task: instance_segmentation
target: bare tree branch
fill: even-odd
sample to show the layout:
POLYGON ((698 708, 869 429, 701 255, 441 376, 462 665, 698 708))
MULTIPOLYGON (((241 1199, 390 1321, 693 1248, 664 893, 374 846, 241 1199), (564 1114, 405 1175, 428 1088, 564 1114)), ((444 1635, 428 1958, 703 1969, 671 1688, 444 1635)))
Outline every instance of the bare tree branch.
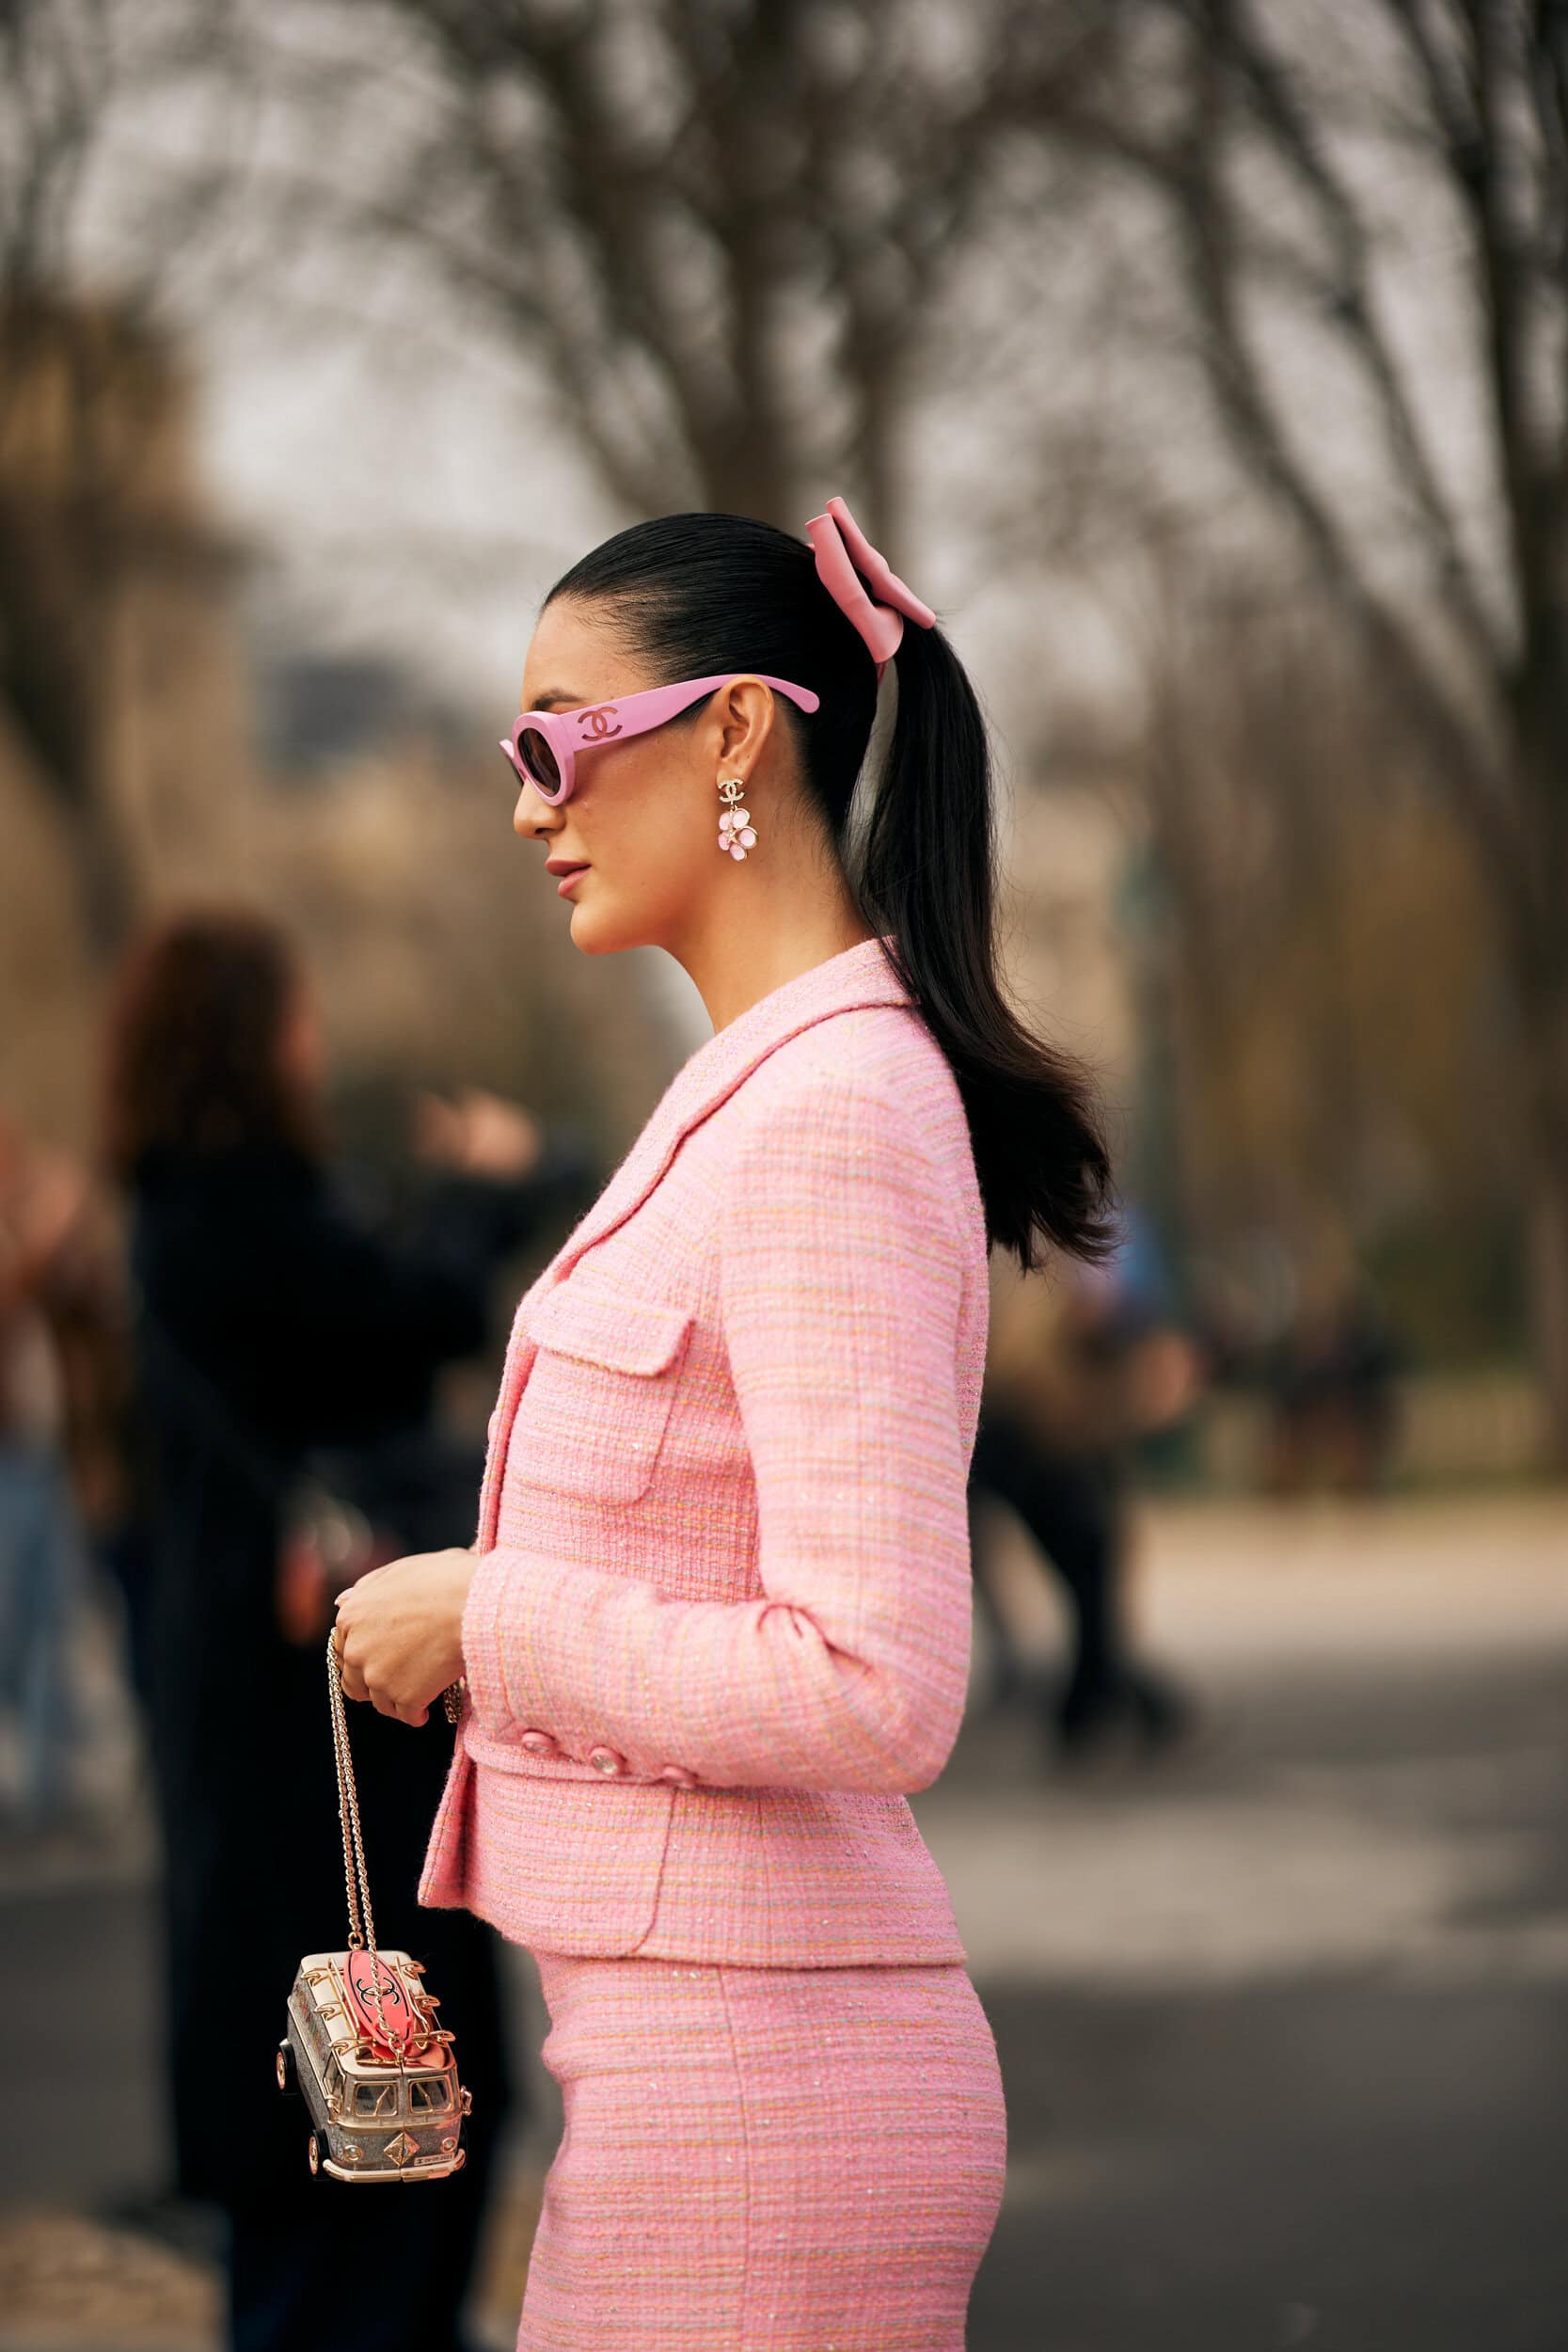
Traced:
POLYGON ((1220 13, 1220 35, 1253 93, 1259 121, 1318 210, 1333 260, 1336 278, 1324 318, 1371 384, 1396 472, 1404 485, 1432 543, 1434 579, 1456 621, 1474 644, 1482 666, 1495 665, 1503 649, 1460 540, 1447 498, 1380 320, 1371 284, 1372 240, 1320 131, 1244 0, 1220 13))
MULTIPOLYGON (((1061 90, 1087 73, 1105 37, 1077 0, 988 0, 974 17, 918 24, 894 0, 827 9, 816 0, 737 0, 724 9, 654 0, 633 9, 604 0, 499 9, 475 0, 388 0, 372 13, 393 30, 394 72, 429 81, 398 178, 370 185, 358 152, 330 217, 403 239, 451 280, 563 389, 562 415, 617 497, 644 509, 693 499, 796 522, 801 498, 820 496, 824 471, 853 476, 874 529, 895 532, 896 423, 911 396, 915 356, 931 346, 930 287, 979 233, 999 140, 1022 125, 1037 135, 1061 90)), ((286 64, 293 21, 280 14, 261 39, 286 64)), ((331 183, 330 152, 309 168, 331 183)))

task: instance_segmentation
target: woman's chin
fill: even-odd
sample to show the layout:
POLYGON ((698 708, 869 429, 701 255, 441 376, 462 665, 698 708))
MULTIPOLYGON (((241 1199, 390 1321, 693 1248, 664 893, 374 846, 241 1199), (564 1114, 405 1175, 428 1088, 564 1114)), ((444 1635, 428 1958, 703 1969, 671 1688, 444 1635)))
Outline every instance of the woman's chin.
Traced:
POLYGON ((588 954, 603 954, 615 952, 628 943, 620 936, 619 929, 603 907, 584 906, 574 899, 570 901, 569 934, 574 948, 588 954))

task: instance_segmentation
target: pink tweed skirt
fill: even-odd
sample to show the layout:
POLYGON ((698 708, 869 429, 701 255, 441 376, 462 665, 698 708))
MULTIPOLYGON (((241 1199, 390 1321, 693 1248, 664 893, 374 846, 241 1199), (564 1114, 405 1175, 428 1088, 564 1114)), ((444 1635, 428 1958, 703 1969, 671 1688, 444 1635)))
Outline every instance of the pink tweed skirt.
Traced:
POLYGON ((517 2337, 518 2352, 962 2352, 969 2289, 1000 2210, 1006 2147, 1004 2097, 992 2030, 966 1970, 958 1963, 783 1968, 535 1953, 550 2023, 541 2057, 562 2091, 564 2132, 546 2180, 517 2337))

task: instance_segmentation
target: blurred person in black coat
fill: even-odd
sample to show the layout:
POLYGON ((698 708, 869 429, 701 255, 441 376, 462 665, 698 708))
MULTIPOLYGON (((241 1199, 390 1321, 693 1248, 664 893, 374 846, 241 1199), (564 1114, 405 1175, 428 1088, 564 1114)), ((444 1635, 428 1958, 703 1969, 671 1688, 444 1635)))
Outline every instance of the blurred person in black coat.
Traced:
POLYGON ((492 1932, 467 1913, 418 1908, 418 1870, 452 1749, 442 1709, 418 1729, 357 1709, 352 1737, 379 1942, 422 1958, 474 2097, 466 2170, 409 2200, 309 2177, 304 2108, 278 2096, 272 2072, 289 1986, 303 1953, 342 1946, 347 1921, 324 1646, 341 1571, 300 1583, 298 1546, 287 1542, 299 1477, 322 1459, 369 1462, 388 1557, 442 1525, 441 1542, 471 1540, 475 1492, 432 1497, 433 1391, 437 1368, 484 1346, 491 1269, 523 1240, 564 1171, 546 1164, 533 1121, 493 1097, 473 1097, 440 1122, 447 1171, 428 1200, 421 1232, 395 1249, 345 1210, 324 1168, 320 1051, 311 999, 283 939, 264 921, 219 913, 176 920, 140 947, 122 977, 112 1025, 106 1094, 109 1156, 130 1197, 135 1359, 146 1459, 144 1522, 151 1565, 150 1745, 164 1846, 168 2059, 179 2191, 225 2210, 232 2352, 455 2352, 509 2081, 492 1932))
POLYGON ((1199 1354, 1176 1323, 1152 1268, 1143 1221, 1122 1209, 1122 1247, 1106 1268, 1060 1268, 1050 1283, 1020 1277, 994 1262, 987 1369, 969 1482, 974 1583, 997 1646, 992 1695, 999 1703, 1028 1694, 1029 1679, 997 1592, 995 1550, 980 1507, 991 1497, 1012 1509, 1059 1581, 1069 1611, 1070 1654, 1067 1674, 1042 1705, 1054 1760, 1067 1763, 1090 1755, 1130 1727, 1151 1754, 1193 1734, 1197 1704, 1169 1675, 1141 1660, 1126 1618, 1125 1575, 1130 1549, 1130 1469, 1137 1442, 1180 1419, 1197 1395, 1199 1354))

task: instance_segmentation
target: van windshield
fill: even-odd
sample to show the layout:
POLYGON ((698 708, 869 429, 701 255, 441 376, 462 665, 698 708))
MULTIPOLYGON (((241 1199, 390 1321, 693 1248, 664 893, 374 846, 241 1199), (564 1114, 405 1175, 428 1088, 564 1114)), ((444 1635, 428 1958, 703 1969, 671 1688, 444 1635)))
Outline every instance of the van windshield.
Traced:
POLYGON ((416 2079, 409 2083, 410 2111, 416 2113, 438 2113, 448 2111, 452 2105, 450 2085, 444 2076, 423 2080, 416 2079))
POLYGON ((398 2085, 394 2082, 383 2085, 371 2082, 362 2082, 356 2085, 354 2094, 354 2112, 356 2117, 396 2116, 398 2109, 398 2085))

